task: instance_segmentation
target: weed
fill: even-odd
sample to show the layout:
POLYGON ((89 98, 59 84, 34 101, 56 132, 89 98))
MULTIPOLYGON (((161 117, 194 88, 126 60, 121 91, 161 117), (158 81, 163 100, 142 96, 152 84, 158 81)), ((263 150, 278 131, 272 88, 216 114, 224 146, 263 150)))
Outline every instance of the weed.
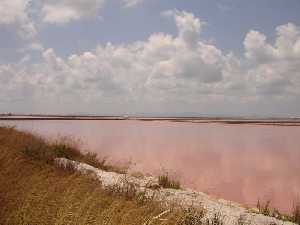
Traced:
POLYGON ((270 201, 268 201, 264 204, 261 204, 259 200, 258 199, 257 205, 258 213, 262 214, 266 216, 273 217, 280 220, 284 221, 288 221, 293 222, 300 224, 300 204, 297 204, 294 208, 292 215, 284 214, 286 213, 281 213, 278 209, 274 208, 272 209, 270 206, 270 201))
POLYGON ((180 182, 173 179, 169 177, 170 176, 166 173, 167 174, 162 175, 161 174, 158 178, 159 185, 163 187, 163 188, 180 189, 181 187, 180 182))
POLYGON ((257 203, 257 207, 259 211, 259 213, 260 213, 266 216, 273 216, 272 209, 270 207, 270 203, 272 202, 268 201, 264 204, 259 202, 261 201, 259 199, 257 203))

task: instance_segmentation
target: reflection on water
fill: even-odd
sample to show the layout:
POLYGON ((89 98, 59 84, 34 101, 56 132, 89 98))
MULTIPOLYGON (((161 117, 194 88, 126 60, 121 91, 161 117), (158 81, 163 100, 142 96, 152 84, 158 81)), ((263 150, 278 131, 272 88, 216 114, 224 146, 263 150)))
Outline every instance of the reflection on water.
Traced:
POLYGON ((8 121, 0 123, 14 125, 21 129, 24 129, 50 137, 61 135, 69 135, 81 139, 85 148, 98 153, 102 156, 106 156, 117 161, 125 161, 132 160, 135 164, 135 169, 148 173, 157 174, 164 168, 177 174, 185 185, 194 189, 206 192, 215 196, 243 203, 256 205, 257 199, 272 200, 274 206, 284 210, 290 210, 292 203, 300 197, 300 127, 213 124, 181 123, 162 121, 143 122, 139 121, 8 121))

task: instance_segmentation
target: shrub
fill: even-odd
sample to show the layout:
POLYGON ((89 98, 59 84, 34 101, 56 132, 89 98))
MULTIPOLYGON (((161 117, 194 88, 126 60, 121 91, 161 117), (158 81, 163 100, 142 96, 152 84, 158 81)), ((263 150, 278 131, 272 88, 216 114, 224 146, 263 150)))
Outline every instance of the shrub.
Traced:
POLYGON ((50 144, 51 149, 56 158, 62 158, 73 159, 73 160, 82 158, 84 156, 76 146, 75 141, 72 140, 68 138, 64 137, 57 140, 54 143, 50 144))
POLYGON ((46 163, 50 163, 53 160, 54 156, 53 152, 52 152, 42 138, 34 138, 30 137, 24 141, 21 151, 23 154, 25 156, 32 159, 36 160, 45 161, 46 163))

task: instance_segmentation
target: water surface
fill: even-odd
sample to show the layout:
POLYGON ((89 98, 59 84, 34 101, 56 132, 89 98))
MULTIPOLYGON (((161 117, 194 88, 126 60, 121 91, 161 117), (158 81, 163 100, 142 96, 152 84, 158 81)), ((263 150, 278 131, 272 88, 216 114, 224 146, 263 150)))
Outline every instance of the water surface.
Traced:
POLYGON ((116 162, 125 162, 130 161, 134 163, 133 169, 147 173, 158 174, 165 170, 178 177, 185 186, 222 198, 251 205, 255 205, 258 199, 265 200, 271 200, 274 206, 283 210, 290 210, 293 202, 300 198, 300 126, 281 126, 240 124, 200 123, 158 121, 135 121, 131 120, 111 121, 103 121, 0 121, 0 124, 16 125, 18 128, 40 134, 47 137, 56 137, 61 134, 81 139, 83 148, 98 153, 101 157, 106 156, 116 162))

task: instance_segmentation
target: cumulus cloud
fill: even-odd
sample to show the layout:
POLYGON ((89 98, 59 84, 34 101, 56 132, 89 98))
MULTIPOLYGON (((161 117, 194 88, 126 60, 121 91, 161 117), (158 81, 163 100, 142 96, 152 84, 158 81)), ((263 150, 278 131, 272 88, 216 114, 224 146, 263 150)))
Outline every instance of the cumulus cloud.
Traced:
POLYGON ((247 35, 244 43, 246 48, 245 54, 246 58, 250 60, 254 64, 248 72, 248 79, 255 85, 257 94, 270 95, 277 95, 277 96, 286 94, 295 95, 299 95, 300 79, 300 55, 298 51, 298 45, 300 38, 299 28, 295 25, 289 22, 288 24, 276 27, 277 35, 274 44, 268 43, 266 39, 266 36, 256 31, 250 31, 247 35))
POLYGON ((37 33, 35 26, 28 14, 28 9, 30 2, 30 0, 2 0, 0 6, 0 26, 3 25, 12 25, 16 27, 17 29, 18 34, 24 39, 30 39, 34 37, 37 33))
POLYGON ((168 10, 162 13, 162 15, 166 16, 170 16, 174 17, 176 24, 177 27, 179 31, 179 38, 180 38, 185 41, 185 43, 193 47, 196 45, 199 38, 199 35, 201 31, 202 26, 206 23, 203 22, 199 20, 201 19, 195 17, 192 13, 189 13, 185 11, 180 11, 176 9, 172 10, 168 10))
POLYGON ((42 16, 43 21, 47 23, 53 23, 62 24, 86 18, 95 17, 100 9, 104 6, 105 0, 48 0, 44 2, 41 10, 42 16))
MULTIPOLYGON (((41 12, 43 22, 53 24, 65 24, 73 21, 77 21, 83 19, 92 18, 97 16, 99 12, 104 6, 107 0, 44 0, 41 12)), ((128 8, 136 7, 138 5, 142 4, 144 0, 120 0, 123 5, 128 8)))
POLYGON ((282 25, 277 28, 277 38, 273 41, 269 41, 266 36, 258 31, 249 31, 245 38, 245 57, 240 59, 232 53, 226 54, 216 46, 202 39, 201 34, 204 22, 190 13, 183 11, 174 10, 163 13, 172 17, 177 27, 178 33, 174 36, 163 33, 154 33, 146 40, 120 45, 108 43, 104 45, 98 45, 95 49, 63 58, 59 57, 54 49, 39 49, 42 53, 41 63, 29 64, 30 58, 26 59, 26 63, 20 63, 0 66, 0 85, 3 91, 0 96, 0 102, 10 98, 27 98, 29 102, 43 110, 50 106, 59 112, 58 105, 61 101, 61 109, 65 112, 78 112, 78 101, 86 113, 91 111, 100 112, 145 112, 162 111, 166 112, 185 111, 225 113, 235 112, 239 109, 245 112, 251 108, 256 110, 267 104, 293 104, 300 96, 300 41, 299 28, 293 24, 282 25))
POLYGON ((126 45, 113 45, 109 43, 105 45, 98 45, 93 51, 71 56, 65 59, 58 57, 53 49, 44 50, 42 54, 43 58, 43 63, 33 65, 26 69, 30 77, 31 82, 38 84, 34 89, 30 83, 31 90, 36 90, 36 96, 43 96, 42 92, 48 91, 58 96, 76 96, 85 100, 110 102, 127 102, 132 105, 139 104, 144 101, 146 106, 151 102, 157 102, 162 104, 167 101, 189 94, 206 93, 213 93, 217 83, 223 80, 223 69, 229 58, 218 49, 199 40, 200 28, 200 20, 190 13, 175 11, 173 17, 178 28, 178 35, 174 37, 163 33, 154 33, 144 42, 139 41, 126 45))
MULTIPOLYGON (((106 0, 43 0, 35 2, 31 0, 2 0, 0 6, 0 26, 14 27, 18 35, 25 40, 34 40, 36 37, 38 32, 36 23, 63 24, 84 19, 91 18, 98 16, 99 11, 104 7, 106 0), (39 21, 34 21, 31 17, 32 13, 39 21)), ((119 0, 124 6, 129 8, 134 7, 142 3, 144 0, 119 0)))
POLYGON ((258 63, 263 63, 265 62, 274 60, 276 57, 277 52, 275 50, 270 44, 266 43, 266 36, 257 31, 251 30, 246 36, 244 43, 245 48, 246 50, 245 54, 246 58, 250 60, 255 61, 258 63))

